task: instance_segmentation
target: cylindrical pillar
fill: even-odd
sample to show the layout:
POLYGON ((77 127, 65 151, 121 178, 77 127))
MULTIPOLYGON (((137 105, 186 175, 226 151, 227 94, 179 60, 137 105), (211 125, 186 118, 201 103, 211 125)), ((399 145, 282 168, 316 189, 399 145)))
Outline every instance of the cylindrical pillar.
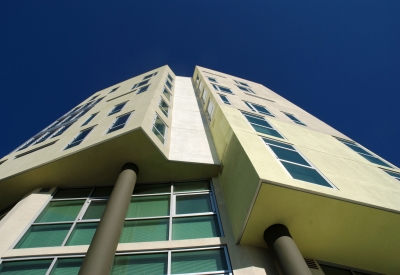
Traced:
POLYGON ((292 238, 287 227, 281 224, 276 224, 267 228, 264 233, 264 238, 270 250, 275 254, 280 265, 285 275, 313 275, 309 269, 296 244, 292 238))
POLYGON ((134 164, 128 163, 123 166, 116 182, 96 231, 80 269, 78 275, 109 275, 112 268, 114 258, 120 236, 124 223, 127 210, 129 206, 136 181, 138 172, 138 167, 134 164))

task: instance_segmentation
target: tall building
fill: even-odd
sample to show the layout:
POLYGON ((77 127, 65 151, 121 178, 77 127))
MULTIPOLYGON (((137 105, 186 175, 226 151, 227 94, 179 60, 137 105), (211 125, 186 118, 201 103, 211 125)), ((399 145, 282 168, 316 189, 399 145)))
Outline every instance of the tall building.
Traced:
POLYGON ((192 77, 179 77, 166 65, 97 92, 0 160, 0 275, 43 274, 118 274, 160 275, 165 274, 303 275, 362 274, 400 274, 400 170, 396 167, 261 84, 197 66, 192 77))

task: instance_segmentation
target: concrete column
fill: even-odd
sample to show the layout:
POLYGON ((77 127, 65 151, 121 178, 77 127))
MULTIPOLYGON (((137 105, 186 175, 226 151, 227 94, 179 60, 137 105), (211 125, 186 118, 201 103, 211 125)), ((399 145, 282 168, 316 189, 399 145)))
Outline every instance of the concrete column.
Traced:
POLYGON ((281 224, 276 224, 267 228, 264 233, 264 238, 269 248, 276 256, 281 267, 283 271, 284 275, 312 275, 312 274, 305 262, 296 244, 292 238, 287 227, 281 224))
POLYGON ((135 164, 127 163, 122 168, 114 187, 104 212, 88 250, 81 267, 78 275, 109 275, 112 268, 114 258, 120 236, 124 223, 127 210, 129 206, 136 181, 138 172, 138 168, 135 164))

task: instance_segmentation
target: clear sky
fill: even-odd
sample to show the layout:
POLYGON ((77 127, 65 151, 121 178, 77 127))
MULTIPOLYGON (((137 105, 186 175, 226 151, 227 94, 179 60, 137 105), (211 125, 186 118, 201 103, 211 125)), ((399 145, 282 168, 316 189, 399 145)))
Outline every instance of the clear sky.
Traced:
POLYGON ((394 164, 400 166, 399 128, 400 70, 400 1, 357 0, 311 1, 171 1, 16 1, 6 0, 0 2, 0 130, 0 157, 8 153, 96 91, 160 66, 168 64, 178 76, 191 76, 196 64, 263 84, 394 164))

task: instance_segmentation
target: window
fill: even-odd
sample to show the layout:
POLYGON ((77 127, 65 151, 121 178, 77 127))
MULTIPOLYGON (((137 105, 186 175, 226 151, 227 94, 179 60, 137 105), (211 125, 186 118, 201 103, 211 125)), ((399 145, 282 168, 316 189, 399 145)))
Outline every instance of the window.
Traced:
POLYGON ((168 117, 169 111, 169 107, 162 97, 160 99, 159 106, 161 110, 165 115, 167 117, 168 117))
POLYGON ((204 105, 205 104, 208 96, 208 93, 206 89, 204 89, 203 93, 201 99, 202 97, 202 101, 204 105))
POLYGON ((224 103, 230 105, 231 105, 230 101, 228 100, 227 96, 220 94, 219 95, 220 97, 223 102, 224 103))
POLYGON ((88 124, 98 113, 94 113, 96 114, 92 114, 81 126, 84 126, 88 124))
POLYGON ((347 140, 336 137, 334 137, 338 140, 354 151, 358 153, 358 154, 366 159, 372 163, 383 166, 392 168, 393 167, 389 165, 380 159, 364 149, 359 145, 352 141, 347 140))
POLYGON ((230 89, 225 87, 213 84, 212 83, 213 88, 218 91, 221 92, 227 93, 230 94, 234 94, 230 89))
POLYGON ((265 144, 268 145, 276 157, 294 179, 300 180, 332 188, 332 185, 306 160, 299 154, 293 146, 288 144, 269 139, 263 137, 265 144))
MULTIPOLYGON (((0 160, 0 165, 6 162, 8 160, 6 159, 2 160, 0 160)), ((1 214, 0 216, 0 221, 1 219, 1 214)))
POLYGON ((305 124, 299 120, 292 114, 287 113, 283 112, 284 114, 294 122, 297 124, 305 126, 307 125, 305 124))
POLYGON ((47 132, 43 134, 37 139, 36 138, 36 142, 32 144, 37 144, 42 142, 46 140, 53 132, 47 132))
POLYGON ((216 79, 211 77, 207 77, 210 82, 218 83, 216 79))
POLYGON ((149 81, 150 80, 146 80, 144 81, 143 81, 134 85, 131 89, 132 90, 139 87, 146 85, 149 81))
POLYGON ((84 139, 91 131, 94 128, 92 127, 81 131, 72 141, 72 142, 68 144, 66 148, 64 150, 68 149, 75 146, 79 145, 84 139))
POLYGON ((209 120, 211 121, 215 106, 214 108, 214 104, 212 100, 210 99, 208 104, 207 111, 207 115, 209 120))
POLYGON ((243 91, 249 93, 255 94, 255 92, 248 87, 245 87, 237 85, 238 88, 243 91))
POLYGON ((382 170, 385 172, 396 179, 400 181, 400 173, 398 172, 391 171, 387 170, 382 170))
POLYGON ((165 86, 163 92, 163 93, 165 97, 169 100, 170 100, 171 96, 171 94, 165 86))
POLYGON ((42 145, 33 149, 27 151, 23 153, 16 155, 15 158, 18 158, 34 152, 49 146, 52 145, 58 141, 59 140, 55 140, 55 141, 42 145))
POLYGON ((92 108, 93 107, 100 102, 103 98, 99 98, 101 99, 97 99, 97 100, 90 103, 90 107, 92 108))
POLYGON ((245 103, 252 111, 267 115, 274 117, 274 115, 266 109, 266 107, 253 103, 248 102, 244 101, 245 103))
POLYGON ((118 87, 116 87, 112 89, 109 93, 109 94, 114 92, 120 88, 118 87))
POLYGON ((167 77, 172 83, 174 80, 169 73, 167 77))
POLYGON ((143 80, 145 80, 151 78, 153 76, 157 75, 157 72, 150 74, 144 77, 143 80))
POLYGON ((246 83, 234 80, 235 83, 239 85, 248 87, 250 86, 246 83))
POLYGON ((116 119, 113 123, 111 127, 108 129, 107 133, 110 133, 123 128, 125 125, 131 114, 132 113, 128 113, 126 114, 125 114, 116 118, 116 119))
POLYGON ((167 79, 165 84, 171 91, 172 89, 172 85, 167 79))
POLYGON ((264 117, 257 116, 245 113, 242 112, 242 113, 255 130, 260 133, 274 136, 279 138, 283 138, 283 137, 277 130, 273 128, 273 126, 268 123, 264 117))
POLYGON ((35 142, 36 139, 34 138, 32 138, 30 139, 21 146, 18 150, 19 151, 24 149, 28 147, 34 142, 35 142))
POLYGON ((137 92, 137 94, 143 93, 143 92, 147 91, 150 85, 146 85, 148 86, 141 87, 137 92))
POLYGON ((60 135, 66 131, 73 123, 72 123, 68 125, 65 125, 59 128, 51 137, 52 138, 56 137, 60 135))
MULTIPOLYGON (((116 253, 110 275, 133 274, 214 274, 232 275, 232 271, 226 247, 224 246, 217 246, 215 247, 206 247, 188 248, 176 250, 163 250, 140 252, 128 252, 116 253)), ((21 274, 72 274, 78 274, 84 258, 82 255, 68 255, 66 256, 46 256, 38 258, 17 259, 3 259, 0 268, 0 274, 14 275, 21 274)))
POLYGON ((89 101, 93 100, 99 96, 100 95, 96 95, 91 98, 90 99, 89 101))
MULTIPOLYGON (((136 185, 132 195, 119 241, 121 243, 176 240, 217 237, 222 237, 220 224, 213 190, 211 184, 208 180, 172 183, 136 185)), ((32 224, 13 249, 40 247, 86 245, 90 244, 106 206, 113 187, 87 187, 71 189, 58 189, 52 199, 32 224)))
POLYGON ((196 77, 196 84, 199 85, 199 80, 200 82, 198 74, 196 77))
POLYGON ((162 143, 166 142, 165 141, 165 137, 166 131, 167 126, 165 124, 157 114, 155 117, 155 119, 152 128, 153 133, 157 136, 162 143))
POLYGON ((115 106, 114 107, 108 115, 109 116, 116 113, 120 112, 123 108, 127 102, 124 102, 115 106))
MULTIPOLYGON (((367 275, 372 274, 367 271, 363 271, 361 272, 349 267, 341 266, 333 266, 326 264, 320 264, 319 262, 319 265, 324 273, 326 275, 367 275)), ((376 274, 378 273, 373 273, 376 274)))

